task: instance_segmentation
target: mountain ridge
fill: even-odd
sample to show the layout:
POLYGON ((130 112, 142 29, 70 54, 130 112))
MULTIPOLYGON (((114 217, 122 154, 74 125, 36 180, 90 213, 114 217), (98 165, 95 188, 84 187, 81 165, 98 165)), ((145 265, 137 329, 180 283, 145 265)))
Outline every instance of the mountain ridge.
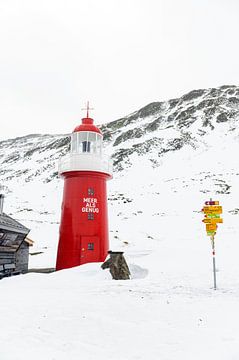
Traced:
MULTIPOLYGON (((161 157, 165 152, 178 150, 187 144, 194 149, 203 145, 202 137, 208 134, 221 124, 226 123, 229 125, 227 131, 236 131, 236 123, 239 118, 239 87, 234 85, 228 86, 225 85, 217 88, 193 90, 179 98, 173 99, 163 102, 153 102, 125 117, 100 126, 103 133, 107 152, 111 153, 114 165, 116 171, 123 171, 125 160, 129 165, 131 155, 135 153, 139 155, 158 149, 157 156, 151 159, 155 164, 157 157, 161 157)), ((35 134, 30 134, 25 136, 4 140, 0 142, 0 149, 1 166, 8 163, 12 163, 26 159, 35 153, 43 153, 48 150, 56 150, 55 154, 51 154, 51 160, 56 161, 69 150, 69 144, 70 140, 69 135, 35 134), (14 150, 16 146, 20 148, 23 153, 14 150), (3 153, 8 152, 7 156, 3 153)))
MULTIPOLYGON (((228 197, 233 201, 228 209, 235 217, 239 204, 232 196, 236 193, 239 173, 236 156, 232 155, 238 152, 239 142, 239 128, 237 124, 239 117, 239 86, 225 86, 217 88, 194 90, 177 99, 172 99, 165 102, 154 102, 125 117, 100 126, 104 136, 104 151, 111 156, 114 167, 114 178, 109 184, 109 211, 111 215, 111 241, 119 247, 124 246, 124 242, 134 243, 133 236, 125 235, 124 226, 128 221, 135 222, 135 228, 139 228, 139 237, 145 232, 141 227, 141 217, 147 213, 149 227, 156 228, 155 221, 160 222, 164 216, 170 216, 171 212, 166 202, 174 201, 175 214, 180 210, 179 198, 191 196, 200 199, 207 196, 228 197)), ((0 178, 2 189, 6 196, 6 212, 32 229, 33 237, 36 241, 37 250, 45 252, 42 248, 52 249, 52 257, 55 257, 63 182, 58 175, 58 159, 69 151, 70 135, 30 134, 26 136, 0 141, 0 178)), ((152 229, 146 235, 155 239, 155 233, 152 229)))

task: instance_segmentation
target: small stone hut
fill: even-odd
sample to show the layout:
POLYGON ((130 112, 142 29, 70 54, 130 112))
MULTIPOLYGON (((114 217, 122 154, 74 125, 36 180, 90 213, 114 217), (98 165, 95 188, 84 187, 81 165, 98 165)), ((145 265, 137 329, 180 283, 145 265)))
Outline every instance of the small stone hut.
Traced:
POLYGON ((1 201, 1 194, 0 196, 0 272, 3 276, 6 273, 10 275, 13 273, 26 273, 28 270, 29 250, 29 246, 33 246, 33 241, 26 237, 30 231, 29 229, 1 211, 2 210, 1 201))

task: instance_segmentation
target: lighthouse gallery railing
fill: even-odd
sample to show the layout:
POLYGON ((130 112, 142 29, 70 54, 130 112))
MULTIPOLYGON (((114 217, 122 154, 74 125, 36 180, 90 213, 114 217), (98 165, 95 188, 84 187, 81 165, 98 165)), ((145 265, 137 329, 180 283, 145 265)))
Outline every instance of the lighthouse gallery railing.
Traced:
POLYGON ((112 163, 110 159, 104 155, 104 157, 103 158, 90 154, 74 154, 70 154, 65 156, 60 159, 58 166, 58 170, 60 174, 71 171, 97 171, 105 173, 112 175, 112 163))

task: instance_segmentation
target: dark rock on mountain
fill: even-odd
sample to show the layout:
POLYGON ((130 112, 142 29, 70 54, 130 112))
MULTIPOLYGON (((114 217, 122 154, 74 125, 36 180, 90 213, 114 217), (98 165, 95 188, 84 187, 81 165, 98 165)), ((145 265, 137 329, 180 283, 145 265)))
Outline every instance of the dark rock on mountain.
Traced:
MULTIPOLYGON (((101 126, 107 151, 112 157, 115 171, 122 171, 125 167, 129 168, 133 164, 132 156, 139 157, 146 154, 150 154, 148 160, 152 166, 160 166, 158 160, 170 152, 175 152, 187 147, 192 151, 198 148, 205 148, 208 136, 213 132, 221 131, 223 125, 225 134, 237 135, 239 115, 239 86, 228 85, 216 88, 193 90, 179 98, 163 102, 153 102, 125 117, 108 123, 101 126)), ((52 182, 57 176, 57 165, 59 157, 67 153, 70 148, 70 135, 43 135, 31 134, 31 135, 0 141, 0 163, 1 167, 0 174, 2 182, 5 183, 21 176, 25 182, 33 181, 37 177, 43 182, 52 182)))
POLYGON ((201 96, 205 93, 205 90, 201 89, 197 90, 194 90, 190 92, 183 96, 182 95, 182 100, 185 101, 190 101, 201 96))
POLYGON ((226 113, 222 113, 217 116, 217 120, 216 121, 220 123, 220 122, 224 122, 228 121, 228 118, 226 113))
POLYGON ((116 139, 113 145, 114 146, 116 146, 125 141, 134 138, 139 138, 143 136, 144 135, 144 131, 140 128, 137 128, 126 131, 119 136, 116 139))

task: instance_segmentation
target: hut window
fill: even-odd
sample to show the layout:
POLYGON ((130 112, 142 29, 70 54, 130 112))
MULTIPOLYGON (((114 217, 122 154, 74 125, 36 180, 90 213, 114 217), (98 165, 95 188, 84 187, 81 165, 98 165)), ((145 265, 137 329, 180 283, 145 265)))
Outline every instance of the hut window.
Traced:
POLYGON ((1 232, 0 235, 0 246, 3 245, 4 237, 5 233, 1 232))
POLYGON ((2 241, 1 245, 4 246, 11 246, 16 239, 18 235, 13 233, 6 233, 2 241))

